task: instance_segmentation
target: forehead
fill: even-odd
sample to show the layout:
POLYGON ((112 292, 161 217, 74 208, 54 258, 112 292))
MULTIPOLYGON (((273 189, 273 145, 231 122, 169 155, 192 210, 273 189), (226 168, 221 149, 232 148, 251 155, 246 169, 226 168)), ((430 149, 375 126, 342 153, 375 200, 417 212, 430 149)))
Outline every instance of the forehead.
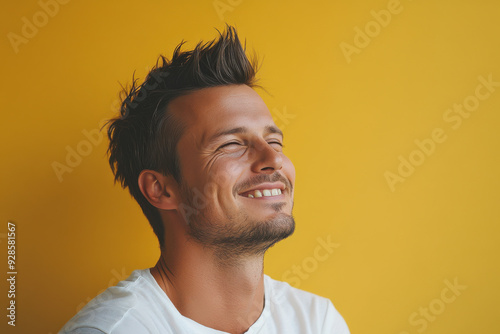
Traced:
POLYGON ((242 127, 248 128, 251 131, 264 131, 266 127, 274 124, 269 110, 262 99, 253 89, 246 85, 228 85, 201 89, 192 93, 177 98, 170 102, 169 109, 175 116, 179 120, 186 126, 184 134, 190 137, 194 137, 199 144, 206 141, 213 134, 229 128, 242 127))

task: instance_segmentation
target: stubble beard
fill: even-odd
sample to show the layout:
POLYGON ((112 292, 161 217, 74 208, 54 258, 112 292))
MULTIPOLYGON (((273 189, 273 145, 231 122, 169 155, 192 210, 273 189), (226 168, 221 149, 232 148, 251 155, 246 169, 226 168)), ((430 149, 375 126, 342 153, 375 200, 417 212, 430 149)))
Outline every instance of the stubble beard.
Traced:
POLYGON ((188 235, 201 244, 213 250, 218 260, 222 263, 231 263, 247 257, 263 256, 266 251, 276 243, 292 235, 295 229, 295 221, 293 215, 282 212, 281 209, 287 204, 283 202, 269 204, 276 213, 273 217, 262 221, 253 220, 244 212, 239 212, 234 215, 227 214, 222 218, 212 218, 216 216, 214 210, 208 205, 201 209, 197 209, 193 200, 195 195, 184 183, 181 187, 183 198, 189 207, 195 209, 197 213, 189 216, 188 221, 188 235))

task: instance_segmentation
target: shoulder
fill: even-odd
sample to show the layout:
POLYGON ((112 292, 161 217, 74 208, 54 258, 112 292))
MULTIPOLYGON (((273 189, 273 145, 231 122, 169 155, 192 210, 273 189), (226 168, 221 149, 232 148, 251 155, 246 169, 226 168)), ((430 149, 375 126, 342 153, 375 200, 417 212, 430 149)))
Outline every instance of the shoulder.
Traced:
POLYGON ((134 270, 127 279, 119 282, 116 286, 110 287, 93 299, 86 305, 71 319, 64 326, 59 333, 61 334, 72 333, 76 334, 83 333, 95 334, 104 333, 109 333, 124 323, 135 326, 139 329, 145 326, 140 323, 144 321, 144 313, 147 313, 143 306, 148 304, 144 302, 144 296, 151 298, 151 294, 155 292, 146 276, 149 269, 134 270))
POLYGON ((308 329, 316 333, 330 333, 349 334, 348 328, 343 318, 332 303, 330 299, 296 288, 285 282, 275 280, 264 274, 266 283, 269 287, 269 299, 271 312, 274 318, 284 317, 290 319, 295 317, 296 321, 305 323, 308 329))

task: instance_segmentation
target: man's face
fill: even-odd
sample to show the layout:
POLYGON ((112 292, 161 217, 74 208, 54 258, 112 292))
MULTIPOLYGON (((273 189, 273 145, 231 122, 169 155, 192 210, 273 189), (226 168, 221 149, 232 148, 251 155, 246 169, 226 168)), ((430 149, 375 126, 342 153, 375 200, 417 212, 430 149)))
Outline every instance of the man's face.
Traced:
POLYGON ((294 166, 282 151, 283 138, 281 132, 276 126, 265 103, 253 89, 245 85, 231 85, 203 89, 175 99, 169 104, 169 111, 187 127, 177 146, 181 169, 182 181, 180 186, 182 201, 180 210, 189 227, 189 234, 201 243, 217 248, 220 256, 263 253, 276 242, 291 235, 294 229, 294 220, 292 215, 295 174, 294 166))

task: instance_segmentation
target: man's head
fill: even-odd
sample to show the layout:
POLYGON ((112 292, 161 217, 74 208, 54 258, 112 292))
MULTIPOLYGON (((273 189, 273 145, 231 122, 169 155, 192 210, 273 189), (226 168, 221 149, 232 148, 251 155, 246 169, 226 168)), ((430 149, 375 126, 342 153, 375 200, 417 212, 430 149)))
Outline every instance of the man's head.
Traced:
POLYGON ((111 121, 108 131, 110 163, 116 179, 128 188, 150 222, 163 249, 165 228, 169 224, 182 224, 193 239, 206 245, 241 253, 259 253, 293 233, 294 223, 292 214, 295 173, 292 162, 282 153, 283 135, 274 123, 268 109, 258 94, 252 89, 255 85, 255 63, 248 60, 233 27, 229 27, 218 39, 205 44, 199 43, 194 50, 181 52, 179 44, 170 62, 162 56, 162 64, 155 67, 140 87, 134 84, 123 100, 120 117, 111 121))

